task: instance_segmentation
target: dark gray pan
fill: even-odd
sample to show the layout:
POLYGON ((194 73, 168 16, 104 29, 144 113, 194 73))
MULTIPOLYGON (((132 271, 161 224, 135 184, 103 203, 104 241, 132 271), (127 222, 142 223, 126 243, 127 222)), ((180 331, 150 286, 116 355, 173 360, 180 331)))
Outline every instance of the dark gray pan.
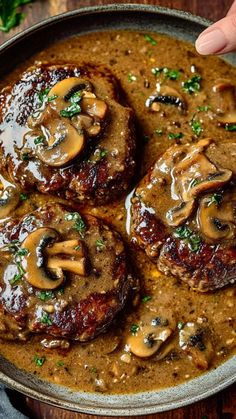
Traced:
MULTIPOLYGON (((201 31, 211 23, 204 19, 184 12, 151 6, 139 5, 128 5, 123 4, 85 8, 48 19, 17 35, 0 47, 0 78, 9 71, 37 51, 44 48, 49 44, 69 36, 102 30, 119 29, 130 29, 152 31, 169 34, 183 40, 193 42, 201 31)), ((219 391, 236 381, 236 355, 216 369, 209 372, 184 384, 163 390, 129 395, 108 395, 79 392, 73 392, 63 387, 47 383, 28 373, 21 371, 4 359, 0 359, 0 380, 8 386, 17 390, 29 396, 54 405, 75 411, 91 414, 121 416, 148 414, 172 409, 198 401, 219 391)), ((236 65, 236 56, 232 54, 225 59, 236 65)))

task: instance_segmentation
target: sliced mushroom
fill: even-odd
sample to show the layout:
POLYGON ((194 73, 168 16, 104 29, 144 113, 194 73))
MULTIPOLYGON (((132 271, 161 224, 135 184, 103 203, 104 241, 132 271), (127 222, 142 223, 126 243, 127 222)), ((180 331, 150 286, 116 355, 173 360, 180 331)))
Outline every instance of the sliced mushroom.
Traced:
POLYGON ((52 101, 52 107, 60 114, 61 110, 68 106, 68 102, 72 95, 77 92, 81 92, 82 97, 82 92, 86 91, 91 92, 93 89, 91 83, 87 80, 76 77, 71 77, 62 80, 57 83, 53 86, 49 92, 48 97, 51 98, 55 97, 55 100, 52 101))
POLYGON ((177 206, 171 209, 167 212, 166 217, 167 221, 170 226, 178 226, 188 219, 192 213, 195 207, 195 202, 196 201, 192 200, 188 202, 182 202, 177 206))
POLYGON ((209 368, 209 365, 213 355, 213 349, 208 330, 201 328, 198 324, 191 322, 187 322, 179 332, 179 345, 182 350, 189 355, 196 367, 200 369, 205 370, 209 368))
POLYGON ((88 115, 81 114, 73 117, 71 120, 72 125, 78 130, 85 130, 88 134, 90 136, 96 136, 100 133, 101 129, 101 124, 98 122, 95 123, 92 117, 88 115))
POLYGON ((28 282, 35 287, 42 289, 54 289, 61 285, 65 278, 63 272, 66 271, 85 276, 87 269, 87 260, 84 255, 84 250, 82 244, 79 240, 66 240, 68 241, 53 243, 60 238, 56 230, 49 228, 40 228, 28 235, 22 245, 22 249, 27 249, 27 253, 24 257, 22 264, 25 271, 25 277, 28 282), (71 258, 67 258, 68 254, 71 258))
POLYGON ((86 275, 86 261, 85 257, 75 260, 65 259, 57 257, 51 257, 48 259, 47 266, 48 268, 55 273, 56 276, 59 277, 63 274, 63 270, 72 272, 72 273, 84 276, 86 275))
POLYGON ((223 202, 219 204, 212 202, 212 196, 209 195, 201 200, 197 215, 197 219, 199 227, 202 233, 207 237, 213 240, 217 240, 218 241, 224 239, 228 240, 235 237, 236 229, 236 202, 223 202))
POLYGON ((84 254, 83 249, 83 245, 81 241, 76 239, 71 239, 73 240, 68 240, 66 241, 53 243, 52 245, 47 247, 46 252, 48 256, 54 256, 60 254, 65 254, 76 257, 82 257, 84 254))
POLYGON ((226 184, 232 178, 232 171, 227 169, 223 169, 214 165, 202 152, 203 150, 210 142, 209 140, 203 140, 195 145, 189 147, 189 151, 181 161, 175 165, 172 171, 172 175, 174 182, 173 186, 177 195, 180 195, 183 201, 187 202, 198 196, 200 194, 207 191, 216 189, 226 184))
POLYGON ((173 105, 177 107, 182 111, 186 111, 187 107, 187 106, 186 102, 181 94, 176 90, 168 86, 161 85, 163 86, 160 86, 159 90, 149 97, 146 101, 146 107, 147 107, 155 111, 155 105, 153 109, 154 104, 158 102, 159 103, 170 105, 173 105))
POLYGON ((230 80, 219 80, 213 88, 213 91, 216 95, 216 111, 218 114, 217 119, 220 123, 224 125, 229 124, 236 124, 236 86, 232 84, 230 80))
POLYGON ((154 355, 169 338, 172 335, 175 328, 175 322, 173 322, 173 318, 171 318, 171 321, 158 315, 157 316, 149 315, 141 321, 138 327, 137 326, 137 331, 127 337, 126 342, 126 350, 131 352, 135 355, 141 358, 146 358, 154 355))
POLYGON ((46 109, 44 115, 49 112, 49 116, 46 121, 44 121, 43 129, 42 130, 46 141, 36 145, 36 153, 40 160, 50 166, 57 167, 63 166, 73 160, 76 156, 80 154, 84 147, 85 143, 85 139, 84 135, 81 131, 77 131, 73 126, 68 120, 64 118, 63 120, 58 117, 50 117, 51 114, 50 109, 46 109))
POLYGON ((107 111, 107 104, 102 100, 96 98, 92 98, 84 97, 81 102, 81 104, 82 112, 83 112, 93 117, 95 117, 101 120, 104 119, 105 116, 107 111))
POLYGON ((27 253, 24 257, 22 261, 22 265, 25 271, 25 278, 31 285, 40 289, 54 289, 58 287, 63 283, 64 279, 63 271, 59 271, 59 276, 55 277, 47 271, 45 264, 45 255, 44 257, 45 248, 49 243, 53 242, 59 238, 57 231, 51 228, 40 228, 29 234, 23 243, 21 247, 27 250, 27 253))
POLYGON ((15 187, 9 186, 4 189, 3 190, 3 186, 0 181, 0 219, 3 219, 13 212, 12 211, 16 208, 18 204, 20 199, 20 195, 16 188, 15 187), (1 188, 2 185, 2 190, 1 188))

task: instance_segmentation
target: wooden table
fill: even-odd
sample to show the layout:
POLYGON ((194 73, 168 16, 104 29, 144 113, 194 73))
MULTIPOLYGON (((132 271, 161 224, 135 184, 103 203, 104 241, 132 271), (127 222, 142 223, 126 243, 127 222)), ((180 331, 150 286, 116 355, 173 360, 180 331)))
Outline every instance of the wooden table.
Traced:
MULTIPOLYGON (((199 402, 187 407, 164 413, 149 416, 149 419, 218 419, 232 419, 236 418, 236 384, 218 394, 204 401, 199 402)), ((0 34, 0 44, 2 42, 21 30, 47 17, 84 6, 113 3, 112 0, 37 0, 34 4, 27 6, 26 13, 26 18, 22 23, 20 27, 13 30, 8 34, 0 34)), ((129 3, 145 3, 154 4, 167 7, 181 9, 206 17, 212 20, 216 20, 223 17, 233 1, 231 0, 137 0, 129 0, 129 3)), ((96 419, 96 417, 87 415, 70 412, 56 408, 23 396, 15 392, 11 392, 11 397, 15 405, 19 407, 26 414, 33 419, 45 418, 70 419, 85 419, 92 418, 96 419)), ((123 0, 119 3, 127 3, 123 0)))

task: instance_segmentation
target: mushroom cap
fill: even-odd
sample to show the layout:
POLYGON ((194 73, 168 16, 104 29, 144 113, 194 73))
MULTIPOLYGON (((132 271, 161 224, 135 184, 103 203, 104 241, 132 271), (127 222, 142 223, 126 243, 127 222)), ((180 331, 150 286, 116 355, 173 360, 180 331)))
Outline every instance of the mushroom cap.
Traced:
POLYGON ((22 264, 25 271, 25 279, 32 285, 37 288, 46 290, 50 290, 58 288, 64 281, 63 271, 57 272, 59 275, 56 279, 46 271, 45 260, 45 248, 49 243, 54 241, 59 238, 58 232, 54 229, 50 228, 42 227, 29 234, 22 244, 22 249, 26 249, 27 253, 24 257, 22 264))

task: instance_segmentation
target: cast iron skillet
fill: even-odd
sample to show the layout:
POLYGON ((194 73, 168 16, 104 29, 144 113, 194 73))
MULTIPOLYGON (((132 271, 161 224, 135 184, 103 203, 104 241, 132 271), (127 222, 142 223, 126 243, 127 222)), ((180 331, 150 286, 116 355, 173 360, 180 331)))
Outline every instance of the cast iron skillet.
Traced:
MULTIPOLYGON (((128 5, 122 4, 85 8, 60 15, 41 22, 15 36, 0 47, 0 77, 28 58, 37 51, 46 47, 50 43, 72 35, 82 34, 95 31, 115 29, 127 29, 151 31, 169 34, 183 40, 193 42, 199 33, 208 26, 210 22, 204 19, 185 12, 152 6, 138 5, 128 5)), ((28 373, 21 371, 0 356, 0 381, 9 386, 29 396, 57 406, 76 411, 90 414, 120 416, 148 414, 169 410, 195 402, 211 395, 221 390, 236 381, 236 355, 216 369, 209 372, 184 384, 158 391, 148 392, 130 395, 108 395, 78 392, 74 392, 63 387, 47 383, 28 373)), ((236 64, 236 56, 232 54, 227 56, 227 61, 236 64)))

